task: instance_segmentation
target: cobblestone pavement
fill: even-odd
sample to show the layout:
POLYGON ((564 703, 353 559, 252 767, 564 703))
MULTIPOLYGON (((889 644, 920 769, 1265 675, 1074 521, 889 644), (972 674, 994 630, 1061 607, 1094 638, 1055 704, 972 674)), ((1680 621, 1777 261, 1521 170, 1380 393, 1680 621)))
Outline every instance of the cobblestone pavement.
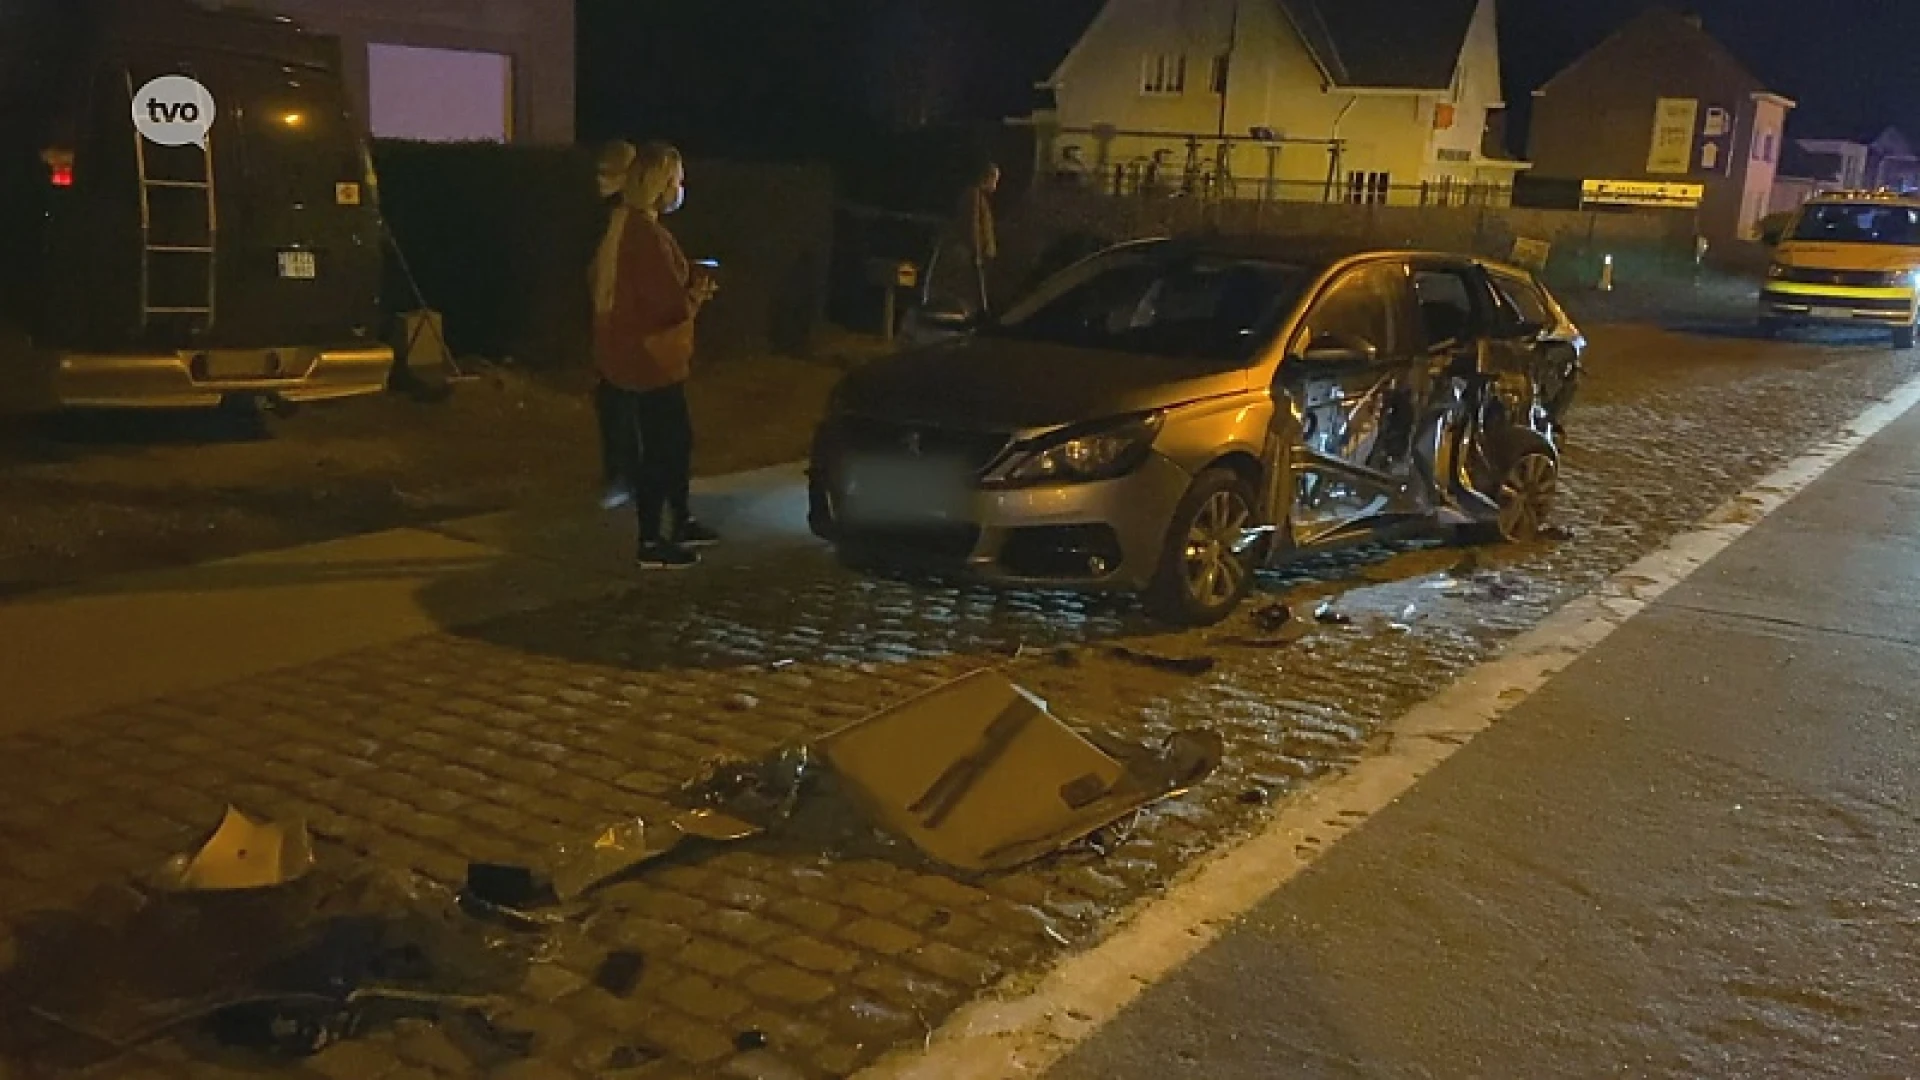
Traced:
MULTIPOLYGON (((1027 979, 1054 955, 1097 938, 1110 914, 1161 889, 1193 857, 1255 823, 1272 800, 1366 753, 1377 723, 1420 701, 1556 606, 1651 549, 1920 369, 1920 356, 1872 344, 1778 344, 1623 327, 1600 335, 1585 397, 1573 415, 1561 533, 1531 549, 1361 551, 1265 583, 1299 603, 1327 594, 1355 617, 1280 650, 1231 644, 1247 627, 1157 639, 1128 603, 1046 595, 1005 595, 856 578, 809 549, 735 575, 683 574, 613 598, 437 636, 0 740, 0 919, 0 965, 30 949, 28 914, 70 909, 101 883, 122 880, 192 843, 229 801, 261 813, 306 816, 338 853, 456 883, 469 860, 526 861, 619 817, 657 813, 676 785, 716 756, 755 756, 826 730, 984 664, 1004 664, 1067 719, 1145 741, 1201 724, 1226 736, 1228 761, 1199 791, 1154 809, 1107 855, 1069 854, 1008 874, 965 882, 931 870, 868 835, 769 838, 665 864, 606 890, 600 916, 567 949, 517 974, 504 1024, 534 1033, 532 1057, 482 1071, 451 1032, 420 1022, 348 1042, 285 1069, 286 1076, 361 1078, 482 1075, 524 1079, 606 1075, 660 1076, 841 1077, 893 1046, 918 1042, 959 1004, 1000 981, 1027 979), (1127 665, 1092 646, 1125 635, 1138 648, 1218 657, 1213 672, 1195 679, 1127 665), (591 984, 603 954, 619 947, 645 956, 637 990, 623 998, 591 984)), ((101 1076, 240 1076, 188 1044, 167 1042, 113 1064, 101 1076)))

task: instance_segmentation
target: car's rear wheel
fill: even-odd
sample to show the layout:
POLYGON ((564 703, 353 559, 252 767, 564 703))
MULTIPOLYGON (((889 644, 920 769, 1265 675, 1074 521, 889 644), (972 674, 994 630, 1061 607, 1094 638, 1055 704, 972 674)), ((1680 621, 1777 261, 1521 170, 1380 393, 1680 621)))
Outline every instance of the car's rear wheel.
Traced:
POLYGON ((1254 515, 1254 496, 1246 481, 1227 469, 1212 469, 1199 475, 1174 513, 1156 574, 1146 594, 1147 609, 1156 619, 1184 626, 1214 625, 1231 613, 1249 591, 1253 581, 1254 557, 1245 540, 1254 515))
POLYGON ((1508 467, 1502 479, 1498 497, 1497 529, 1501 538, 1510 542, 1529 542, 1537 538, 1550 517, 1558 496, 1558 465, 1548 453, 1535 450, 1522 453, 1508 467))

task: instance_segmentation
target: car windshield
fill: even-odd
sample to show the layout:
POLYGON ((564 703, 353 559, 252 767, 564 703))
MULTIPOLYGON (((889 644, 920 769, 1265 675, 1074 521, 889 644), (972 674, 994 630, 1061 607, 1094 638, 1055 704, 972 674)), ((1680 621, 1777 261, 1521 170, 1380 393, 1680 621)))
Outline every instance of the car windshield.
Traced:
POLYGON ((1172 257, 1160 252, 1123 252, 1097 258, 1058 275, 984 331, 990 336, 1095 349, 1197 360, 1221 367, 1246 364, 1297 302, 1314 275, 1305 268, 1263 261, 1190 255, 1172 257))
POLYGON ((1906 207, 1858 204, 1807 205, 1790 239, 1800 241, 1900 245, 1920 245, 1920 210, 1906 207))

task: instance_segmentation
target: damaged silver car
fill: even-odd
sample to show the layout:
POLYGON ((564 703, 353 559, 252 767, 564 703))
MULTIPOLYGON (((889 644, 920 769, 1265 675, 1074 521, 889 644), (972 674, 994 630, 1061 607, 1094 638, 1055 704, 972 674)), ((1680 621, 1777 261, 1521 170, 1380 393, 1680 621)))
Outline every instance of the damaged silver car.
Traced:
POLYGON ((1529 272, 1466 256, 1317 246, 1296 240, 1147 240, 1115 246, 1062 271, 996 320, 953 328, 947 340, 912 349, 852 372, 836 390, 811 452, 810 525, 851 562, 953 574, 997 585, 1143 592, 1155 616, 1188 626, 1219 622, 1246 596, 1254 570, 1335 546, 1458 529, 1526 541, 1552 513, 1559 476, 1561 423, 1575 393, 1585 340, 1559 304, 1529 272))

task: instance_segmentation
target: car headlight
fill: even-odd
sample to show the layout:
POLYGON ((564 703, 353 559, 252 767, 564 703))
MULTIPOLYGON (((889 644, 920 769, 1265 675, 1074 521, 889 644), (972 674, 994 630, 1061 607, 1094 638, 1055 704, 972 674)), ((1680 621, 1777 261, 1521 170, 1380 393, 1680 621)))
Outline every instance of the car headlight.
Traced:
POLYGON ((1880 283, 1887 287, 1911 286, 1916 283, 1916 271, 1910 270, 1888 271, 1881 275, 1880 283))
POLYGON ((1154 412, 1091 428, 1074 429, 1016 453, 990 481, 1001 486, 1025 486, 1049 483, 1076 483, 1110 479, 1128 474, 1145 461, 1164 422, 1163 413, 1154 412))
POLYGON ((1787 273, 1787 268, 1778 263, 1773 263, 1768 267, 1767 276, 1771 279, 1777 279, 1785 277, 1787 273))

